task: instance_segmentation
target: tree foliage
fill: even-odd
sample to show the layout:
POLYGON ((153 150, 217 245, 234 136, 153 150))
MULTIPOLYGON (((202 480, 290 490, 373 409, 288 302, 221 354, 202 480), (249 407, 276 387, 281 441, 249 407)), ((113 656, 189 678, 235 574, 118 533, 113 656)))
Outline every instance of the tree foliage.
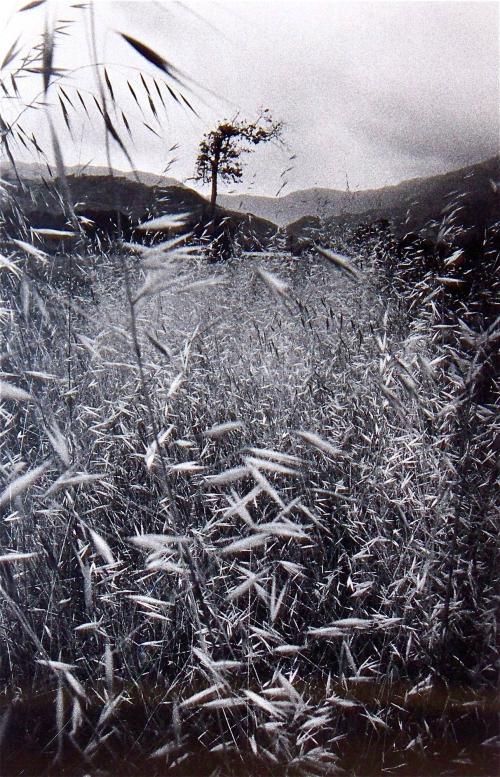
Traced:
POLYGON ((266 108, 253 123, 235 120, 221 122, 215 129, 205 134, 200 144, 194 179, 211 184, 211 212, 213 216, 216 203, 218 179, 235 182, 241 179, 243 174, 242 154, 250 152, 251 146, 281 138, 283 123, 274 121, 266 108))

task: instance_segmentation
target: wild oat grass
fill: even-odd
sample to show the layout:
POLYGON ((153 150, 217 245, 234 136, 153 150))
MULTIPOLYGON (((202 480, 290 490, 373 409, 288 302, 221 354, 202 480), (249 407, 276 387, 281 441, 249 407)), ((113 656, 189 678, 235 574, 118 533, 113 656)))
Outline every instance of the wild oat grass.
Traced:
MULTIPOLYGON (((2 705, 0 728, 3 774, 307 774, 489 774, 495 733, 497 563, 494 446, 497 433, 498 229, 490 229, 475 255, 467 255, 454 243, 457 224, 453 208, 444 215, 434 252, 421 241, 402 251, 386 230, 374 230, 361 241, 350 229, 321 231, 320 248, 297 261, 279 250, 245 256, 235 239, 232 259, 216 268, 206 263, 207 241, 169 233, 161 244, 142 245, 141 232, 179 229, 183 218, 166 214, 147 219, 131 244, 86 241, 69 197, 60 144, 52 126, 53 149, 69 232, 78 234, 75 250, 55 257, 46 243, 56 237, 39 228, 34 236, 19 212, 16 236, 4 229, 0 277, 2 340, 0 399, 0 505, 1 509, 0 602, 2 705)), ((116 103, 115 88, 106 70, 99 75, 99 106, 108 137, 126 150, 105 106, 116 103)), ((123 38, 180 89, 180 74, 162 57, 129 35, 123 38)), ((47 32, 40 50, 45 92, 51 87, 54 35, 47 32)))
MULTIPOLYGON (((43 689, 47 718, 32 740, 17 740, 72 773, 95 766, 134 773, 242 773, 332 773, 342 766, 355 773, 386 768, 433 769, 441 756, 457 774, 468 759, 477 770, 486 766, 461 740, 465 720, 474 721, 485 741, 492 732, 490 695, 494 682, 494 526, 484 484, 477 484, 471 462, 484 445, 460 414, 478 412, 484 438, 492 418, 488 405, 464 404, 463 386, 449 357, 451 342, 424 305, 414 317, 395 311, 390 289, 377 284, 381 260, 370 262, 368 245, 362 284, 311 257, 299 264, 285 257, 236 260, 220 270, 225 285, 198 291, 212 270, 199 259, 189 258, 179 281, 176 265, 164 265, 162 291, 139 301, 132 290, 144 284, 138 260, 103 256, 99 304, 81 299, 84 316, 73 315, 71 352, 66 337, 70 307, 53 307, 61 292, 47 283, 32 283, 19 253, 15 271, 3 270, 11 313, 5 340, 2 454, 5 553, 2 557, 5 690, 17 732, 30 723, 30 712, 21 700, 43 689), (127 315, 120 265, 127 262, 133 302, 127 315), (363 737, 363 751, 354 754, 351 741, 363 737), (22 284, 29 284, 29 300, 20 301, 22 284)), ((14 774, 19 752, 3 743, 14 774)))

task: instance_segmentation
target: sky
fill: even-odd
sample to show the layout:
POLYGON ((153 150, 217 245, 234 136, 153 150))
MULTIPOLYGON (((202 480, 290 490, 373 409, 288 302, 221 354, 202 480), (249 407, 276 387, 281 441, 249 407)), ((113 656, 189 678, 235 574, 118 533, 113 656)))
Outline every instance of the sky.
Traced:
MULTIPOLYGON (((191 185, 200 137, 226 118, 255 119, 264 107, 285 124, 283 143, 257 147, 248 155, 242 184, 221 186, 221 190, 271 195, 315 186, 356 190, 380 187, 418 176, 431 175, 472 164, 499 152, 499 5, 495 2, 372 1, 296 0, 191 0, 163 2, 148 0, 94 0, 94 27, 88 10, 66 0, 49 0, 30 10, 18 12, 28 1, 2 0, 0 7, 0 61, 19 35, 22 53, 0 71, 6 84, 20 57, 38 40, 47 17, 70 22, 56 46, 55 61, 62 78, 49 89, 47 109, 22 110, 22 103, 35 99, 42 86, 38 72, 16 80, 22 99, 2 97, 1 114, 34 135, 51 158, 46 112, 51 112, 67 164, 107 164, 102 120, 92 100, 99 93, 93 61, 105 63, 119 111, 107 97, 115 128, 124 140, 128 138, 121 110, 131 126, 133 142, 126 141, 135 167, 158 173, 168 167, 170 175, 191 185), (184 74, 182 87, 145 60, 119 36, 123 31, 156 51, 184 74), (65 102, 71 125, 71 135, 61 115, 59 84, 75 107, 65 102), (141 71, 153 99, 155 117, 141 77, 141 71), (90 113, 87 118, 77 95, 82 94, 90 113), (153 79, 160 84, 165 107, 160 102, 153 79), (167 80, 179 102, 168 92, 162 81, 167 80), (126 83, 130 83, 141 107, 136 103, 126 83), (95 51, 88 43, 94 28, 95 51), (182 93, 196 113, 182 101, 182 93)), ((122 170, 130 166, 115 142, 111 143, 112 163, 122 170)), ((11 147, 16 158, 29 160, 21 142, 11 147)))

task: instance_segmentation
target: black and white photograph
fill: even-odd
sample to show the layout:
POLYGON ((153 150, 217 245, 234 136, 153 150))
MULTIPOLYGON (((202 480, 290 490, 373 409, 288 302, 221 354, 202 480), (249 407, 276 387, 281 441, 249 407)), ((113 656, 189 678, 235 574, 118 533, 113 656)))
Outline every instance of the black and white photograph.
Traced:
POLYGON ((0 10, 0 777, 498 777, 500 770, 499 640, 500 126, 500 2, 471 0, 2 0, 0 10))

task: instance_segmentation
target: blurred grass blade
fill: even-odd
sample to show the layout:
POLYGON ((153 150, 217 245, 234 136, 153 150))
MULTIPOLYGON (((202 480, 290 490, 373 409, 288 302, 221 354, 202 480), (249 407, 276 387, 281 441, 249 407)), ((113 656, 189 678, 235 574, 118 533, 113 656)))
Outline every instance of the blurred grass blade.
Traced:
POLYGON ((26 473, 10 483, 0 496, 0 507, 3 507, 7 504, 23 494, 41 478, 51 466, 51 461, 47 461, 26 473))

